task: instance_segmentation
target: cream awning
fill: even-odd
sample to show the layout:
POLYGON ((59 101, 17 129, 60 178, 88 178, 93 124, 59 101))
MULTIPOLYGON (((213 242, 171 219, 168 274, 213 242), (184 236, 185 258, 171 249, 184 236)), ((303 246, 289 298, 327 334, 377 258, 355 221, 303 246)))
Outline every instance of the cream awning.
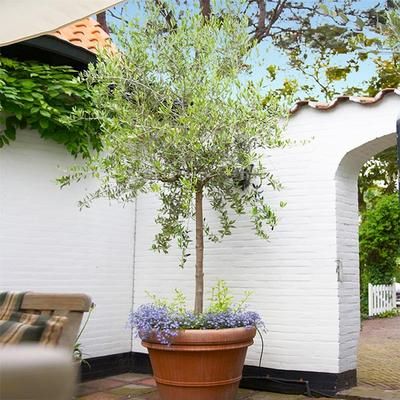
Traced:
POLYGON ((98 13, 124 1, 125 0, 0 0, 0 47, 36 37, 52 32, 59 28, 77 21, 88 16, 98 13))

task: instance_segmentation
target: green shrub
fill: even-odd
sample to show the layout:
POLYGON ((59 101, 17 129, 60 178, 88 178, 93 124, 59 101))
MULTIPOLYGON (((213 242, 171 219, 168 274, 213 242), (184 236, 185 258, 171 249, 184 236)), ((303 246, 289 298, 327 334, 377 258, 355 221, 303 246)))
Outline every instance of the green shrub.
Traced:
POLYGON ((398 262, 400 255, 400 208, 398 196, 397 194, 381 196, 374 204, 362 214, 362 220, 359 231, 360 243, 360 263, 361 285, 361 307, 362 313, 366 312, 368 308, 368 283, 377 284, 391 284, 393 277, 399 278, 399 266, 398 262))
POLYGON ((377 315, 376 318, 393 318, 399 316, 400 316, 400 310, 398 309, 392 309, 394 310, 386 311, 377 315))

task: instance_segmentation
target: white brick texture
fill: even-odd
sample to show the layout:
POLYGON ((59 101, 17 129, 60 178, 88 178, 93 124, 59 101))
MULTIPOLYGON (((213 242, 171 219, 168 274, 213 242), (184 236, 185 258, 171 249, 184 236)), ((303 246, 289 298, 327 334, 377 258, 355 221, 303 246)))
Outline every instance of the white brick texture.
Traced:
MULTIPOLYGON (((395 95, 387 95, 382 102, 368 106, 346 103, 326 112, 304 109, 290 119, 287 136, 296 141, 308 140, 306 144, 295 144, 285 149, 277 149, 266 153, 265 162, 285 186, 281 192, 267 192, 269 200, 278 210, 279 223, 268 241, 258 239, 246 217, 238 219, 232 235, 219 244, 206 243, 205 260, 206 285, 208 289, 219 279, 225 279, 237 297, 247 289, 254 291, 249 307, 260 312, 265 319, 268 331, 264 338, 266 346, 261 366, 272 368, 336 373, 356 368, 356 353, 359 330, 357 175, 362 162, 378 152, 394 144, 395 123, 400 101, 395 95), (280 210, 278 206, 280 200, 287 202, 287 206, 280 210), (342 269, 339 282, 337 271, 338 263, 342 269)), ((191 256, 184 270, 178 267, 179 252, 174 246, 168 255, 154 253, 149 249, 158 227, 153 223, 158 200, 151 196, 141 196, 137 202, 135 257, 133 261, 134 207, 109 206, 106 201, 97 202, 91 209, 79 212, 74 204, 85 191, 84 184, 60 191, 52 181, 60 174, 57 165, 67 165, 72 161, 61 146, 43 141, 33 131, 18 132, 18 141, 0 152, 0 288, 46 290, 82 291, 90 294, 98 305, 83 341, 86 352, 92 356, 129 351, 145 351, 136 339, 132 344, 125 322, 133 301, 134 307, 149 300, 146 291, 162 296, 171 296, 174 288, 183 289, 191 303, 193 299, 194 260, 191 256)), ((258 365, 261 344, 259 338, 249 351, 246 364, 258 365)), ((208 207, 206 213, 213 225, 216 219, 208 207)))
POLYGON ((55 292, 83 292, 91 296, 97 306, 82 338, 83 352, 88 357, 131 351, 130 332, 126 327, 127 315, 131 309, 133 270, 133 234, 134 220, 133 207, 111 206, 108 201, 98 201, 89 209, 79 210, 76 202, 82 198, 93 182, 72 186, 61 191, 54 180, 62 174, 63 169, 75 161, 62 146, 52 142, 42 140, 35 131, 18 131, 16 142, 0 150, 0 290, 24 290, 55 292))
MULTIPOLYGON (((249 306, 261 312, 267 324, 266 345, 262 366, 272 368, 336 373, 356 368, 356 354, 359 330, 358 233, 357 176, 362 163, 376 153, 394 144, 395 122, 400 103, 400 97, 389 95, 380 103, 368 106, 351 103, 342 104, 330 111, 324 112, 305 108, 289 120, 288 135, 299 144, 284 149, 277 149, 266 155, 265 161, 284 185, 283 191, 268 193, 268 198, 278 208, 279 222, 268 242, 257 239, 247 218, 240 218, 232 235, 219 244, 206 243, 205 260, 206 287, 212 286, 218 278, 225 279, 238 297, 246 288, 254 291, 249 306), (338 283, 337 262, 342 266, 342 281, 338 283), (279 200, 287 201, 287 206, 279 211, 279 200), (308 140, 305 145, 299 143, 303 140, 308 140)), ((146 290, 162 296, 171 295, 174 288, 182 288, 192 302, 194 263, 192 258, 183 270, 178 268, 179 253, 175 248, 167 255, 153 253, 149 249, 157 228, 153 222, 157 201, 149 195, 138 200, 135 285, 134 306, 147 301, 146 290)), ((257 339, 255 345, 249 349, 246 364, 258 365, 261 341, 257 339)), ((134 340, 133 351, 144 351, 139 342, 134 340)))

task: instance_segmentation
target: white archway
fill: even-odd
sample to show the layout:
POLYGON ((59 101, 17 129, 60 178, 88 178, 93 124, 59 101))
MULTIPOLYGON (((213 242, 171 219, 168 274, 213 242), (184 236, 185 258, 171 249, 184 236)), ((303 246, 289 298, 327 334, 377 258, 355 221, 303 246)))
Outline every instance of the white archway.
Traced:
MULTIPOLYGON (((331 276, 326 276, 336 288, 337 308, 326 301, 331 324, 337 323, 336 339, 330 336, 329 340, 337 341, 336 360, 329 360, 336 363, 337 374, 345 374, 350 384, 354 384, 357 361, 357 348, 360 329, 359 294, 359 260, 358 227, 359 223, 357 189, 358 176, 361 166, 374 155, 396 144, 396 121, 400 106, 400 99, 394 90, 365 103, 358 101, 354 103, 350 97, 322 109, 314 104, 310 107, 302 109, 289 124, 290 135, 297 139, 308 135, 314 138, 303 148, 312 147, 312 153, 308 160, 306 184, 311 181, 309 198, 311 202, 318 192, 324 192, 324 202, 323 213, 318 207, 310 222, 317 218, 324 227, 317 233, 324 236, 325 257, 323 261, 330 265, 331 276)), ((313 267, 315 271, 320 267, 315 263, 313 267)), ((299 148, 297 158, 302 156, 299 148)), ((315 240, 322 240, 316 236, 315 240)))
POLYGON ((375 101, 370 101, 363 104, 355 104, 350 101, 338 102, 319 110, 307 108, 294 117, 290 125, 291 136, 297 138, 308 133, 314 137, 309 146, 313 147, 311 166, 308 171, 316 185, 323 186, 326 197, 324 215, 314 216, 325 222, 327 228, 318 232, 331 238, 330 244, 335 244, 334 255, 326 245, 327 256, 336 258, 330 262, 335 270, 338 307, 336 311, 330 304, 330 315, 338 321, 337 339, 337 373, 346 374, 353 385, 357 366, 357 347, 360 330, 359 293, 359 282, 358 209, 357 186, 358 176, 361 166, 374 155, 396 144, 396 121, 400 106, 398 92, 386 92, 386 96, 378 95, 375 101), (332 227, 332 216, 335 222, 332 227))
POLYGON ((357 348, 353 345, 358 341, 360 329, 360 316, 359 258, 359 248, 358 229, 359 225, 358 202, 358 193, 357 188, 359 172, 363 164, 376 154, 396 144, 396 133, 389 133, 367 142, 348 152, 341 161, 335 174, 336 190, 336 220, 337 242, 337 258, 339 289, 339 357, 339 370, 344 371, 357 368, 357 348))

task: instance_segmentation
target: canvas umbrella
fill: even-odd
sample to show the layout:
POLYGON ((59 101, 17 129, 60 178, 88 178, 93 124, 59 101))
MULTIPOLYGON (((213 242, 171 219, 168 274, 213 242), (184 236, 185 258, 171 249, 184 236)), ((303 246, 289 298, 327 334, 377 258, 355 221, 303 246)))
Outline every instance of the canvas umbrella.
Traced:
POLYGON ((99 13, 113 6, 123 2, 123 0, 0 0, 0 47, 40 36, 54 31, 59 28, 94 14, 99 13))

